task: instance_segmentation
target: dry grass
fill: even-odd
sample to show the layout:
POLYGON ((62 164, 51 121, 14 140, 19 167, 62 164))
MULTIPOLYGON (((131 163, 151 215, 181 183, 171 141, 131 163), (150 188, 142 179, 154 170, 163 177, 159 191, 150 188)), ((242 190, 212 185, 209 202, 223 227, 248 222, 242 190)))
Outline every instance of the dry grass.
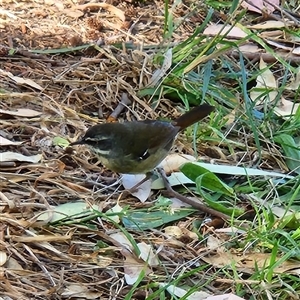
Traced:
MULTIPOLYGON (((275 273, 274 265, 286 266, 296 256, 296 238, 284 218, 277 218, 272 209, 274 203, 289 208, 298 201, 298 182, 289 183, 261 177, 237 176, 219 180, 235 188, 232 197, 217 198, 216 205, 243 211, 246 220, 234 219, 236 228, 215 229, 224 226, 223 220, 217 218, 207 222, 198 213, 188 214, 172 223, 174 231, 180 229, 184 233, 179 237, 167 233, 165 226, 142 231, 130 230, 124 224, 120 225, 108 217, 110 209, 118 205, 124 209, 119 215, 126 216, 143 210, 150 214, 142 220, 149 223, 165 210, 170 210, 170 215, 180 214, 184 209, 173 212, 155 192, 145 204, 130 196, 123 197, 118 175, 104 168, 85 147, 76 147, 76 151, 63 145, 76 140, 91 126, 105 121, 165 118, 172 118, 181 115, 183 105, 162 95, 139 97, 141 89, 147 87, 162 62, 160 50, 184 41, 201 25, 226 20, 230 23, 223 11, 207 14, 201 3, 188 1, 169 10, 173 19, 169 23, 164 21, 164 3, 159 1, 141 3, 112 1, 108 3, 74 3, 67 1, 4 1, 0 10, 0 136, 12 141, 12 145, 0 145, 0 156, 9 151, 39 158, 36 162, 5 161, 0 163, 0 296, 7 299, 159 299, 170 297, 160 283, 177 284, 191 292, 195 289, 213 294, 223 294, 231 291, 241 296, 262 299, 272 294, 298 295, 299 280, 291 271, 298 264, 297 259, 282 273, 275 273), (124 275, 132 265, 138 267, 144 264, 136 251, 137 243, 151 244, 161 263, 148 268, 136 287, 126 283, 124 275), (48 223, 53 209, 77 201, 76 207, 83 205, 94 210, 56 223, 48 223), (121 232, 132 236, 131 252, 112 236, 121 232), (256 266, 258 254, 272 259, 273 265, 256 266), (242 258, 229 263, 227 254, 242 258), (167 23, 170 27, 163 40, 164 27, 167 23), (18 115, 11 112, 19 109, 27 109, 18 115), (175 30, 171 27, 178 22, 182 25, 175 30), (249 263, 249 269, 244 265, 243 259, 249 263)), ((247 101, 248 83, 253 83, 260 72, 258 62, 260 57, 237 52, 236 46, 222 51, 217 48, 208 49, 213 40, 199 33, 182 52, 174 47, 172 71, 165 79, 164 86, 186 92, 181 85, 190 84, 189 101, 204 97, 219 107, 207 127, 201 127, 210 143, 198 143, 197 150, 203 160, 222 165, 250 167, 287 173, 297 168, 298 147, 284 157, 283 144, 274 139, 283 132, 296 137, 299 131, 297 120, 277 118, 268 104, 251 107, 247 101), (180 78, 181 63, 194 59, 201 52, 201 64, 191 78, 180 78), (294 159, 292 167, 286 162, 294 159)), ((187 130, 175 143, 179 152, 194 154, 191 131, 187 130)), ((292 73, 289 64, 280 62, 270 67, 284 86, 292 73)), ((296 100, 298 92, 282 91, 292 101, 296 100)), ((274 53, 262 53, 274 62, 274 53)))
MULTIPOLYGON (((123 22, 106 10, 84 11, 72 8, 69 1, 41 1, 27 2, 3 1, 0 13, 1 47, 0 69, 1 93, 0 109, 9 111, 25 108, 41 112, 39 117, 14 117, 9 114, 1 114, 0 135, 12 141, 21 141, 22 145, 1 147, 1 151, 12 151, 27 155, 42 154, 42 161, 38 163, 16 163, 1 166, 1 194, 1 252, 7 259, 2 272, 0 284, 1 295, 13 299, 62 299, 66 298, 109 299, 115 298, 122 299, 128 290, 123 281, 123 259, 121 247, 107 234, 116 229, 110 224, 97 219, 90 222, 90 227, 74 224, 55 227, 44 227, 36 218, 40 213, 60 204, 81 199, 89 205, 98 204, 103 211, 109 209, 117 200, 116 186, 106 187, 117 180, 117 176, 97 165, 96 160, 82 147, 76 155, 71 152, 53 144, 53 138, 59 136, 72 142, 89 127, 100 120, 108 118, 120 101, 124 92, 132 102, 119 119, 136 119, 169 117, 177 112, 168 99, 161 98, 154 108, 150 101, 138 98, 137 93, 140 87, 147 85, 155 68, 152 58, 155 50, 139 48, 131 50, 109 46, 117 41, 149 44, 162 42, 163 14, 163 3, 157 2, 135 6, 129 3, 113 3, 126 12, 127 20, 123 22), (77 46, 91 42, 106 43, 97 50, 93 48, 64 54, 59 50, 50 55, 32 53, 28 50, 54 49, 77 46), (6 71, 17 77, 31 80, 43 88, 38 89, 26 84, 18 84, 6 71), (107 243, 103 249, 94 247, 101 242, 107 243), (9 48, 17 49, 16 54, 10 55, 9 48)), ((165 244, 159 258, 166 263, 155 271, 156 277, 174 273, 176 266, 197 257, 201 245, 190 245, 185 242, 169 243, 160 231, 134 234, 136 241, 150 241, 158 247, 165 244)), ((186 38, 194 29, 194 22, 187 21, 175 38, 177 42, 186 38)), ((183 6, 173 13, 178 18, 187 15, 188 7, 183 6)), ((131 198, 121 200, 121 205, 142 206, 131 198)), ((189 220, 180 226, 189 226, 189 220)))

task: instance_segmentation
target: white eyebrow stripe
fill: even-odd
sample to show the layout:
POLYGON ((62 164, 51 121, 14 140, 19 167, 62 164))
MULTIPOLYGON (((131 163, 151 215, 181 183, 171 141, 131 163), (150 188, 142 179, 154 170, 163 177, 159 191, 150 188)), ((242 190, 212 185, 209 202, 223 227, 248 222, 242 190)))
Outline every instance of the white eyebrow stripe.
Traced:
POLYGON ((101 137, 100 139, 98 138, 87 137, 83 140, 88 141, 99 142, 104 141, 110 139, 109 137, 101 137))

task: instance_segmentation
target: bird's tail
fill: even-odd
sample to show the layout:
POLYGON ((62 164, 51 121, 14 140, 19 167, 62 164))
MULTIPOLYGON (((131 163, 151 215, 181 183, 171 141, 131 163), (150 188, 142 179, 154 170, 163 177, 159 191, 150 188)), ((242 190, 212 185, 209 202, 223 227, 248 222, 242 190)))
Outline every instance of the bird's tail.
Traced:
POLYGON ((194 108, 188 112, 184 114, 178 118, 172 121, 173 126, 177 126, 182 130, 199 121, 204 118, 208 115, 213 111, 215 107, 207 104, 203 104, 194 108))

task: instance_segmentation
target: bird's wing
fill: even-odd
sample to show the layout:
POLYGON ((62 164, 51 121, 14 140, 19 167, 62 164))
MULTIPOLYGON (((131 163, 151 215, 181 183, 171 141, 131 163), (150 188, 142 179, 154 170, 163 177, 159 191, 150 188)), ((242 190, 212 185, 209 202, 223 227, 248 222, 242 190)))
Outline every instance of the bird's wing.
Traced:
POLYGON ((145 159, 158 150, 164 148, 169 151, 178 132, 179 128, 173 125, 168 122, 160 121, 154 121, 151 120, 147 121, 136 122, 136 126, 132 126, 131 128, 134 128, 131 133, 132 133, 132 143, 130 151, 132 158, 138 160, 145 159), (133 138, 138 135, 140 138, 133 138), (142 131, 145 134, 141 134, 142 131), (151 134, 148 133, 151 132, 151 134))

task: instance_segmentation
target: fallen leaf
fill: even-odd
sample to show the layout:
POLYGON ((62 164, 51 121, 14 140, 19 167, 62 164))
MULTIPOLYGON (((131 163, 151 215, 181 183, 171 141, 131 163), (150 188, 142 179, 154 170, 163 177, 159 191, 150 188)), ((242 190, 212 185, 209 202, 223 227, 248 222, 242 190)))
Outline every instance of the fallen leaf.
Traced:
POLYGON ((110 237, 116 241, 122 246, 126 249, 130 251, 132 250, 132 245, 131 243, 124 233, 120 232, 116 232, 118 233, 113 233, 109 235, 110 237))
POLYGON ((274 108, 274 113, 279 116, 285 117, 293 115, 295 115, 295 114, 298 109, 300 105, 300 103, 295 103, 291 101, 281 98, 281 101, 278 102, 277 107, 274 108))
POLYGON ((159 165, 159 167, 162 167, 166 173, 171 173, 175 171, 179 171, 180 168, 183 164, 187 162, 191 162, 196 161, 196 158, 194 156, 183 154, 173 153, 175 154, 169 154, 159 165))
MULTIPOLYGON (((187 177, 181 172, 174 172, 169 176, 168 177, 168 181, 171 187, 172 186, 182 185, 189 184, 194 184, 194 182, 187 177)), ((159 177, 152 182, 151 188, 154 190, 162 189, 165 188, 164 182, 163 181, 161 177, 159 177)))
MULTIPOLYGON (((259 35, 260 38, 266 39, 270 39, 270 38, 274 40, 281 39, 282 35, 282 31, 279 29, 280 30, 275 30, 275 29, 271 31, 262 31, 259 35)), ((267 43, 271 42, 270 44, 273 42, 270 40, 266 40, 267 43)), ((287 48, 290 49, 292 49, 292 47, 287 48)), ((282 43, 281 45, 283 45, 282 43)))
POLYGON ((24 85, 28 85, 34 88, 39 90, 43 90, 43 87, 42 87, 31 79, 28 78, 26 79, 20 77, 14 76, 12 76, 11 79, 13 79, 17 84, 24 85))
MULTIPOLYGON (((7 262, 6 261, 5 268, 8 270, 12 270, 16 271, 17 270, 22 271, 23 269, 25 273, 26 272, 18 261, 12 257, 10 257, 7 262)), ((24 272, 23 275, 25 275, 24 272)))
POLYGON ((171 237, 177 238, 177 239, 181 237, 182 237, 183 234, 181 228, 180 228, 177 226, 168 226, 164 228, 164 230, 165 234, 171 237))
POLYGON ((300 47, 296 47, 296 48, 292 50, 292 54, 296 55, 300 55, 300 47))
POLYGON ((94 290, 90 290, 90 288, 80 283, 68 283, 70 284, 65 284, 62 288, 61 294, 63 298, 67 298, 70 299, 76 297, 74 298, 83 299, 99 299, 102 297, 103 293, 102 291, 100 292, 94 290))
POLYGON ((42 115, 42 112, 38 112, 34 110, 24 108, 26 109, 18 109, 14 111, 9 111, 1 109, 0 110, 0 114, 4 114, 9 115, 21 117, 36 117, 42 115))
MULTIPOLYGON (((118 213, 122 211, 123 209, 118 203, 106 212, 107 214, 112 213, 118 213)), ((114 216, 110 216, 109 219, 110 219, 116 223, 120 223, 120 219, 118 215, 112 215, 114 216)), ((108 221, 109 223, 109 220, 108 221)))
MULTIPOLYGON (((191 207, 191 205, 183 202, 180 200, 176 198, 173 197, 168 199, 171 201, 170 208, 175 210, 181 208, 187 207, 191 207)), ((199 199, 195 197, 188 197, 194 199, 196 201, 200 200, 199 199)))
MULTIPOLYGON (((151 178, 138 186, 131 194, 137 198, 143 203, 148 199, 151 193, 151 178)), ((145 178, 145 174, 122 174, 122 183, 125 189, 129 190, 139 183, 145 178)))
POLYGON ((40 154, 30 156, 26 156, 19 153, 11 152, 3 152, 5 153, 0 153, 0 162, 17 161, 34 163, 38 163, 42 158, 42 155, 40 154))
POLYGON ((261 57, 260 61, 260 65, 259 66, 262 71, 257 77, 256 82, 257 82, 256 87, 252 88, 250 92, 250 97, 252 101, 256 103, 256 105, 261 104, 267 101, 268 103, 274 101, 278 93, 277 88, 278 88, 276 79, 275 78, 273 74, 270 70, 267 65, 263 60, 261 57))
POLYGON ((225 251, 224 245, 224 241, 223 241, 216 237, 212 235, 208 235, 206 244, 207 244, 208 251, 209 250, 213 250, 224 249, 225 251))
POLYGON ((8 197, 3 193, 0 190, 0 195, 1 203, 4 207, 4 205, 9 207, 10 210, 14 209, 16 206, 16 204, 14 200, 9 198, 10 197, 8 197))
MULTIPOLYGON (((261 38, 264 38, 265 42, 270 45, 276 47, 274 48, 282 49, 288 51, 292 51, 293 49, 293 47, 283 43, 277 42, 272 40, 268 40, 269 34, 267 35, 263 34, 262 33, 261 38)), ((281 36, 281 33, 280 34, 281 36)))
POLYGON ((0 138, 0 146, 16 145, 19 145, 23 143, 24 142, 14 142, 2 137, 1 135, 0 138))
MULTIPOLYGON (((234 264, 236 269, 241 272, 244 272, 248 274, 253 274, 256 269, 263 269, 267 267, 271 259, 271 253, 256 253, 258 252, 250 253, 240 253, 220 252, 206 256, 200 258, 205 262, 215 267, 220 268, 234 264)), ((287 260, 281 263, 278 267, 274 268, 274 273, 300 274, 300 262, 298 261, 287 260)), ((280 260, 280 257, 276 257, 276 261, 280 260)))
POLYGON ((61 1, 54 0, 56 1, 52 1, 51 5, 53 4, 60 10, 58 11, 62 11, 64 8, 64 3, 61 1))
POLYGON ((86 213, 91 212, 92 209, 98 209, 98 208, 95 204, 92 208, 88 206, 86 202, 80 201, 77 201, 73 202, 69 202, 56 206, 51 210, 48 210, 42 213, 38 216, 37 221, 44 221, 48 223, 52 223, 66 218, 67 217, 72 217, 76 216, 76 218, 79 218, 81 213, 86 213))
POLYGON ((59 146, 64 148, 68 146, 69 146, 70 142, 63 138, 58 136, 57 136, 53 138, 52 143, 55 146, 59 146))
POLYGON ((234 123, 236 119, 237 108, 236 108, 232 110, 231 109, 230 113, 225 116, 224 119, 227 119, 226 123, 223 125, 230 125, 234 123))
POLYGON ((84 14, 84 12, 79 10, 73 9, 69 8, 71 9, 63 9, 63 13, 67 16, 71 18, 77 19, 83 16, 84 14))
MULTIPOLYGON (((290 90, 298 90, 298 89, 300 85, 300 71, 298 71, 295 78, 287 85, 286 85, 285 89, 290 90)), ((300 47, 299 48, 300 50, 300 47)))
MULTIPOLYGON (((294 211, 290 209, 288 211, 286 207, 281 207, 272 205, 272 213, 278 217, 280 219, 284 219, 282 218, 287 217, 295 215, 295 213, 294 211)), ((298 212, 297 216, 298 214, 298 216, 300 220, 300 216, 298 212)), ((266 204, 265 206, 267 206, 266 204)))
MULTIPOLYGON (((269 14, 270 14, 275 11, 275 9, 272 5, 267 3, 263 0, 251 0, 252 5, 247 2, 243 0, 241 0, 241 5, 243 8, 247 8, 248 10, 262 14, 263 12, 269 14)), ((280 5, 279 0, 272 0, 272 3, 278 6, 280 5)))
POLYGON ((2 267, 7 261, 7 257, 8 259, 7 253, 3 251, 0 251, 0 267, 2 267))
POLYGON ((189 300, 203 300, 208 299, 208 298, 210 295, 208 293, 200 291, 192 292, 194 293, 189 294, 189 296, 185 297, 184 296, 188 293, 188 291, 182 288, 176 287, 178 286, 162 283, 160 283, 160 287, 166 287, 167 291, 173 296, 176 296, 180 298, 180 299, 183 298, 189 300))
POLYGON ((240 46, 239 45, 239 50, 242 52, 246 52, 255 53, 262 52, 262 49, 257 46, 259 45, 251 43, 246 43, 248 44, 244 44, 240 46))
POLYGON ((125 257, 124 266, 124 276, 125 280, 128 285, 133 285, 139 278, 142 272, 150 273, 150 270, 145 262, 137 260, 129 251, 123 249, 122 253, 125 257))
POLYGON ((164 230, 165 234, 171 237, 173 237, 177 239, 179 239, 183 237, 188 237, 194 240, 196 240, 198 239, 198 235, 194 232, 190 231, 186 228, 181 228, 177 226, 168 226, 164 228, 164 230))
POLYGON ((92 11, 96 9, 102 8, 107 10, 114 14, 118 17, 124 22, 125 22, 125 12, 112 5, 107 3, 85 3, 87 4, 78 5, 72 8, 74 9, 83 10, 83 11, 88 10, 92 11))
POLYGON ((174 210, 165 209, 161 209, 157 208, 157 209, 150 212, 146 211, 137 211, 127 212, 125 216, 122 219, 123 225, 128 229, 141 231, 139 230, 146 230, 159 227, 165 224, 178 220, 182 219, 195 212, 195 209, 191 208, 182 208, 174 210))
POLYGON ((285 27, 285 23, 281 21, 273 20, 269 20, 258 24, 247 26, 247 28, 252 29, 270 29, 279 28, 283 28, 285 27))
POLYGON ((156 254, 154 254, 152 247, 144 242, 140 242, 142 243, 138 243, 137 245, 140 251, 140 255, 139 258, 148 263, 149 266, 157 266, 159 263, 159 261, 156 254))
POLYGON ((27 78, 28 79, 25 79, 21 77, 15 76, 10 72, 5 71, 1 69, 0 68, 0 73, 3 75, 8 77, 15 81, 17 84, 24 85, 28 85, 34 88, 39 90, 43 90, 43 87, 42 87, 31 79, 27 78))
POLYGON ((247 37, 247 35, 242 29, 228 25, 225 26, 221 24, 214 24, 209 26, 204 30, 203 35, 215 36, 217 35, 222 36, 226 35, 226 38, 238 38, 238 39, 247 37))
POLYGON ((18 18, 17 16, 13 14, 9 11, 8 10, 0 9, 0 15, 4 15, 12 19, 17 20, 18 18))

